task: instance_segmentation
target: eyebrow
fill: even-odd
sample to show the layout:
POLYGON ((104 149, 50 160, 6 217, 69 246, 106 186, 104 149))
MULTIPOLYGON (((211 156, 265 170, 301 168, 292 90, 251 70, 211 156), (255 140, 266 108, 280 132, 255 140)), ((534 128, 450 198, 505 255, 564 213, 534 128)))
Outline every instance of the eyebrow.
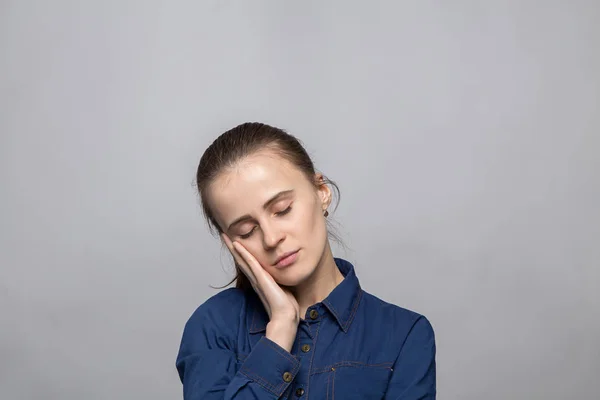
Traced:
MULTIPOLYGON (((281 191, 273 196, 266 202, 264 203, 263 208, 265 210, 270 207, 270 206, 281 198, 288 195, 293 193, 295 191, 292 189, 288 190, 281 191)), ((231 228, 235 225, 239 223, 253 218, 248 214, 246 214, 236 219, 228 226, 227 231, 231 230, 231 228)))

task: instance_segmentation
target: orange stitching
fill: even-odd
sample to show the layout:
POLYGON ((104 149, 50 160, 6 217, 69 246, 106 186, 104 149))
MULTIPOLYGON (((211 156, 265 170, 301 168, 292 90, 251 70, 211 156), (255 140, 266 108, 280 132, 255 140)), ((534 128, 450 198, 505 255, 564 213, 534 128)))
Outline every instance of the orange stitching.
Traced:
POLYGON ((353 320, 359 305, 362 298, 363 293, 362 289, 359 289, 359 295, 355 303, 355 305, 351 313, 351 314, 345 324, 344 329, 346 331, 353 320))
POLYGON ((309 375, 314 375, 330 371, 334 368, 341 367, 348 367, 357 368, 361 367, 374 368, 384 368, 389 369, 393 364, 393 362, 386 362, 374 364, 369 364, 358 361, 345 361, 347 360, 331 364, 317 369, 311 373, 309 369, 309 375))
POLYGON ((281 355, 286 358, 291 362, 295 364, 299 362, 299 361, 288 353, 280 350, 275 343, 273 343, 270 341, 265 337, 266 340, 264 341, 266 344, 272 348, 281 355))
POLYGON ((332 376, 332 400, 334 400, 335 396, 335 376, 336 372, 334 368, 332 376))
POLYGON ((315 334, 314 345, 313 345, 311 357, 309 365, 308 378, 309 376, 308 381, 306 387, 306 398, 308 399, 309 390, 310 384, 310 379, 312 366, 317 346, 318 336, 321 324, 322 323, 318 323, 317 325, 317 329, 315 334))

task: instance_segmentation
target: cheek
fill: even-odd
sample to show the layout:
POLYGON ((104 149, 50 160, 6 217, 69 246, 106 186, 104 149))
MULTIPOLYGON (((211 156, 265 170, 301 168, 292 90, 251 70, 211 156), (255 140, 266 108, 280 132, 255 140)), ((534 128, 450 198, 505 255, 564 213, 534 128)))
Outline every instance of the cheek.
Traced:
POLYGON ((312 209, 307 211, 304 224, 305 228, 305 233, 314 241, 316 240, 321 241, 327 234, 325 221, 320 211, 316 209, 312 209))

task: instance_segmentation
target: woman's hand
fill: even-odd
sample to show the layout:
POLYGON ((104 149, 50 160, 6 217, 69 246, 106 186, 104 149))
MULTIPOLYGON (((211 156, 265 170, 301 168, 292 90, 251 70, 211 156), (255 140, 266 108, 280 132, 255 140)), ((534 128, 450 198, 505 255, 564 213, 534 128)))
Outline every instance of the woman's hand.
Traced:
POLYGON ((226 234, 222 234, 222 239, 225 243, 232 254, 236 263, 248 278, 253 288, 261 300, 269 316, 270 321, 267 326, 267 337, 275 342, 287 350, 290 351, 295 338, 300 317, 299 307, 298 303, 292 293, 278 285, 273 278, 260 264, 253 255, 238 242, 232 242, 226 234))

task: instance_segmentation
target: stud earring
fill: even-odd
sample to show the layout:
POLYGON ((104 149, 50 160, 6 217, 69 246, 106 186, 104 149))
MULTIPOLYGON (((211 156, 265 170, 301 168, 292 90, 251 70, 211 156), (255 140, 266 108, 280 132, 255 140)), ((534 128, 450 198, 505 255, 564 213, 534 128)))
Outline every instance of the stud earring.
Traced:
POLYGON ((326 218, 329 214, 327 210, 326 211, 325 209, 324 215, 326 218))

